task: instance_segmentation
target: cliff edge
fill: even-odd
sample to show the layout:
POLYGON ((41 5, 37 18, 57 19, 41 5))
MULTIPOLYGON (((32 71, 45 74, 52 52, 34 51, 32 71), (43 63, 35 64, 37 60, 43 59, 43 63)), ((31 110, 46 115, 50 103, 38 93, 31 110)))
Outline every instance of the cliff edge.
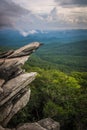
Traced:
MULTIPOLYGON (((30 96, 30 87, 28 86, 35 78, 37 74, 36 72, 27 73, 21 68, 23 65, 28 59, 33 52, 41 46, 41 44, 37 42, 35 42, 21 48, 17 50, 11 50, 7 52, 1 53, 0 56, 0 126, 0 130, 6 130, 6 129, 2 127, 6 127, 9 122, 14 115, 21 109, 24 107, 25 107, 29 100, 30 96)), ((43 126, 44 123, 41 123, 42 121, 39 121, 38 123, 33 123, 23 124, 25 125, 18 127, 20 128, 15 128, 15 130, 26 130, 24 129, 31 130, 49 130, 47 129, 45 127, 45 125, 43 126)), ((53 130, 59 130, 59 123, 54 122, 52 119, 45 119, 43 122, 44 122, 51 125, 52 129, 53 130), (53 126, 56 126, 57 129, 53 129, 53 126), (55 125, 52 126, 52 124, 57 124, 55 125)))

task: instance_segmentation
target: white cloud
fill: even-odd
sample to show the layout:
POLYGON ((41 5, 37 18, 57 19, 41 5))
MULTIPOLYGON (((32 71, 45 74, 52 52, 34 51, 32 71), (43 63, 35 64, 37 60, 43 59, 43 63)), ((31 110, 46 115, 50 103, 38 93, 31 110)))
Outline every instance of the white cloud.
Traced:
POLYGON ((14 2, 29 10, 30 10, 34 13, 41 13, 39 14, 44 13, 49 13, 51 10, 55 5, 55 4, 54 0, 14 0, 16 1, 13 0, 14 2))
POLYGON ((35 30, 31 30, 27 32, 26 32, 22 30, 20 30, 20 34, 24 36, 25 37, 31 34, 33 35, 34 34, 39 33, 35 30))
POLYGON ((81 26, 83 24, 87 24, 87 7, 83 8, 85 7, 81 7, 69 8, 64 8, 60 6, 57 6, 57 7, 53 9, 50 13, 48 17, 48 21, 51 22, 49 21, 53 22, 57 22, 59 25, 60 27, 61 24, 65 24, 63 25, 68 24, 70 25, 68 26, 72 25, 70 26, 77 26, 79 23, 79 28, 81 23, 81 26))
MULTIPOLYGON (((21 10, 28 10, 29 12, 28 14, 26 13, 22 15, 19 14, 16 18, 16 14, 15 17, 11 17, 13 20, 10 21, 14 22, 14 26, 15 24, 14 28, 18 30, 25 36, 26 36, 30 33, 37 33, 33 30, 45 30, 58 29, 67 28, 65 29, 74 28, 87 28, 87 7, 77 6, 71 8, 71 6, 65 7, 60 4, 60 5, 55 3, 57 2, 54 1, 60 1, 61 3, 61 0, 43 0, 45 1, 39 0, 14 0, 10 0, 16 3, 15 4, 16 6, 21 8, 21 10), (32 29, 33 31, 31 31, 32 29), (17 20, 14 20, 15 19, 17 20)), ((68 2, 73 1, 71 0, 67 0, 68 2)), ((63 4, 64 2, 64 0, 62 0, 63 4)), ((11 10, 8 11, 11 13, 11 10)), ((17 10, 16 13, 17 15, 17 10)), ((23 14, 23 11, 22 12, 23 14)))

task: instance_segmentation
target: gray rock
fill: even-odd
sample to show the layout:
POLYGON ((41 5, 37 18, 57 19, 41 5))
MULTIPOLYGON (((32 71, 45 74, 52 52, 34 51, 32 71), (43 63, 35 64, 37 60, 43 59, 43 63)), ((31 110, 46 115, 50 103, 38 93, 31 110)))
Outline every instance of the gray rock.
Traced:
POLYGON ((28 59, 31 53, 33 53, 41 44, 37 42, 33 42, 35 43, 32 43, 21 48, 15 51, 7 52, 4 54, 0 54, 0 58, 1 56, 0 61, 0 77, 1 79, 5 79, 6 81, 17 76, 18 75, 24 71, 21 69, 21 67, 28 59))
POLYGON ((15 51, 11 50, 6 52, 0 53, 0 58, 4 58, 9 56, 10 55, 15 51))
POLYGON ((29 44, 23 47, 22 47, 19 49, 15 51, 10 55, 7 57, 9 58, 22 57, 28 55, 29 55, 35 51, 37 48, 38 50, 38 48, 41 44, 37 42, 36 42, 29 44))
MULTIPOLYGON (((30 90, 27 90, 25 94, 24 92, 24 96, 23 94, 22 97, 17 100, 19 101, 16 101, 16 104, 15 102, 11 110, 9 107, 10 110, 8 116, 5 118, 4 119, 2 123, 3 126, 6 126, 12 117, 21 109, 26 106, 29 100, 30 96, 30 90)), ((12 104, 12 103, 11 102, 11 104, 12 104)))
POLYGON ((17 128, 17 130, 46 130, 46 129, 42 127, 37 123, 25 123, 25 124, 17 128))
POLYGON ((47 119, 43 119, 39 121, 38 120, 38 124, 42 126, 42 127, 47 129, 48 130, 60 130, 60 124, 59 123, 55 121, 50 118, 45 118, 47 119))
POLYGON ((5 81, 6 80, 0 79, 0 94, 4 92, 3 91, 2 87, 5 81))
POLYGON ((1 126, 0 126, 0 130, 6 130, 1 126))
POLYGON ((0 87, 2 87, 5 81, 6 80, 0 79, 0 87))
POLYGON ((47 119, 43 119, 35 123, 26 123, 18 127, 17 130, 60 130, 60 124, 59 123, 55 121, 50 118, 45 118, 47 119))
POLYGON ((28 103, 30 95, 30 89, 28 85, 34 80, 37 74, 36 72, 26 73, 25 72, 25 71, 21 69, 22 65, 27 61, 31 53, 33 53, 41 44, 37 42, 35 42, 30 44, 20 48, 20 49, 13 51, 15 50, 13 50, 0 54, 0 125, 6 127, 11 118, 21 109, 28 103))
MULTIPOLYGON (((31 123, 25 123, 21 125, 18 126, 18 127, 11 129, 8 130, 59 130, 60 130, 60 126, 59 122, 57 122, 51 119, 52 118, 47 118, 42 120, 41 120, 37 122, 31 123)), ((7 130, 7 129, 1 128, 3 127, 0 127, 1 129, 0 130, 7 130)))
MULTIPOLYGON (((4 127, 0 126, 0 130, 12 130, 8 128, 2 128, 4 127)), ((15 128, 14 130, 16 130, 15 128)))
POLYGON ((25 46, 17 50, 13 50, 0 54, 0 126, 0 130, 59 130, 60 128, 60 127, 59 123, 49 118, 44 119, 40 121, 33 123, 26 123, 22 125, 12 129, 4 128, 2 127, 6 127, 10 120, 18 111, 24 107, 25 107, 29 100, 30 96, 30 87, 27 85, 29 84, 34 80, 37 74, 36 72, 26 73, 25 72, 25 71, 21 69, 22 65, 27 61, 31 53, 33 53, 41 44, 37 42, 36 42, 25 46))
POLYGON ((37 72, 30 72, 32 73, 28 73, 22 74, 20 75, 15 78, 12 79, 5 83, 7 84, 4 84, 3 89, 3 91, 4 91, 2 96, 0 98, 0 106, 1 106, 7 102, 7 101, 13 97, 19 92, 23 89, 35 79, 36 73, 37 72))

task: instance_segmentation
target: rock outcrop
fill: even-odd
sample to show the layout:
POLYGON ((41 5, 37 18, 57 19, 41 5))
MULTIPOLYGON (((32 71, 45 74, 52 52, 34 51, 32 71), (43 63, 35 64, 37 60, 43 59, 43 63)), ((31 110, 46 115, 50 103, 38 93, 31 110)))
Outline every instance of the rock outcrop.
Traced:
POLYGON ((47 130, 60 130, 60 124, 59 123, 55 121, 50 118, 45 118, 47 119, 43 119, 39 121, 38 120, 38 124, 47 130))
POLYGON ((59 123, 55 121, 50 118, 45 118, 47 119, 43 119, 35 123, 27 123, 16 128, 16 130, 60 130, 60 124, 59 123))
POLYGON ((35 78, 37 74, 36 72, 26 73, 21 68, 23 64, 27 61, 31 53, 33 53, 41 44, 37 42, 36 42, 25 46, 17 50, 13 50, 6 52, 0 54, 0 125, 6 127, 11 118, 21 109, 26 105, 29 100, 30 94, 30 89, 31 88, 27 87, 35 78))
POLYGON ((36 72, 27 73, 21 68, 23 65, 28 59, 31 53, 33 53, 41 44, 37 42, 35 42, 21 48, 17 50, 11 50, 7 52, 1 53, 0 56, 0 130, 59 130, 60 128, 59 123, 54 121, 51 119, 50 118, 44 119, 40 121, 33 123, 26 123, 22 125, 17 127, 18 128, 11 129, 5 128, 11 119, 18 111, 24 107, 25 107, 29 100, 30 96, 30 87, 28 86, 35 78, 37 74, 36 72))
POLYGON ((0 126, 0 130, 60 130, 60 124, 57 122, 56 122, 53 120, 49 118, 45 118, 47 119, 40 120, 39 122, 31 123, 26 123, 19 126, 15 128, 11 129, 4 128, 0 126))

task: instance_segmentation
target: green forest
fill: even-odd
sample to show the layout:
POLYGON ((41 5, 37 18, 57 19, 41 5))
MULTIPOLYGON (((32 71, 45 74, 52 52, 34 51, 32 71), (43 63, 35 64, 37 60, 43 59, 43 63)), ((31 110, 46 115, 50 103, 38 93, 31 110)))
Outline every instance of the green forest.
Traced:
POLYGON ((27 72, 36 72, 38 73, 36 78, 34 82, 30 85, 31 91, 31 97, 29 102, 26 107, 14 116, 9 124, 10 127, 12 127, 18 124, 18 123, 31 122, 37 121, 44 118, 50 117, 55 120, 59 122, 61 126, 61 130, 85 130, 87 127, 87 66, 87 45, 86 41, 82 41, 84 42, 79 42, 71 44, 63 44, 65 45, 57 44, 51 44, 43 45, 37 52, 32 55, 23 67, 26 71, 27 72))
POLYGON ((87 130, 87 0, 0 0, 0 130, 28 130, 33 129, 52 130, 56 129, 61 130, 87 130))

